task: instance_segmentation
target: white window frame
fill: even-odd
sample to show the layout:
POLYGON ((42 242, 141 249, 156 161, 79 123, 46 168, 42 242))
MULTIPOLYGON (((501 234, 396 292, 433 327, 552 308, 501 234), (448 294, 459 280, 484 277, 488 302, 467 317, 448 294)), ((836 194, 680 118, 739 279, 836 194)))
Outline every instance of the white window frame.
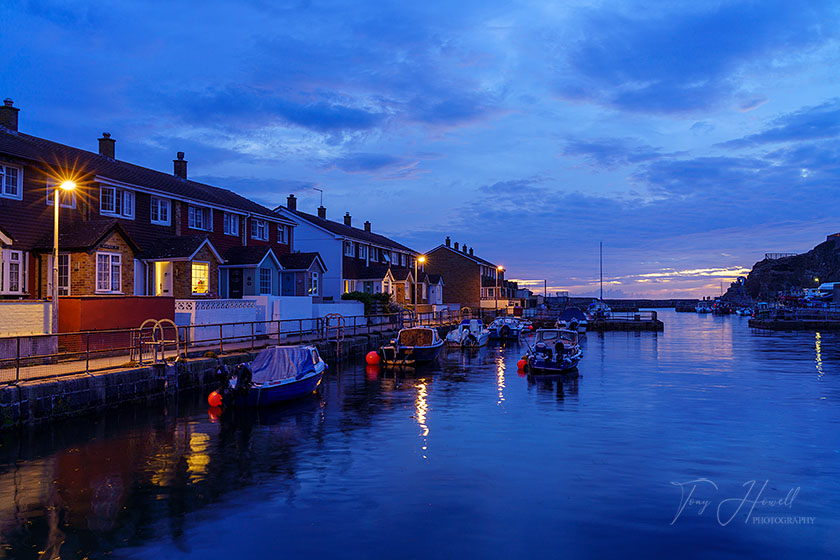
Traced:
POLYGON ((359 251, 358 258, 359 258, 363 260, 367 259, 368 253, 368 246, 359 244, 359 251))
POLYGON ((259 295, 272 295, 273 281, 273 269, 266 267, 260 267, 259 270, 258 283, 259 295), (264 273, 267 273, 267 290, 263 284, 266 279, 264 277, 264 273))
POLYGON ((135 194, 133 191, 105 185, 100 185, 100 215, 110 216, 130 219, 134 219, 135 215, 134 209, 135 207, 135 194), (104 207, 105 198, 103 194, 107 191, 111 191, 113 198, 113 206, 110 210, 104 207))
POLYGON ((150 201, 150 221, 152 224, 168 226, 171 224, 171 203, 169 199, 162 198, 155 196, 151 196, 150 201), (161 218, 161 214, 165 214, 165 219, 161 218), (157 211, 157 219, 153 216, 157 211))
POLYGON ((268 221, 262 220, 255 218, 251 218, 251 238, 256 240, 269 241, 268 221))
POLYGON ((122 288, 122 255, 118 253, 102 251, 95 252, 95 289, 95 293, 106 294, 104 293, 119 294, 123 293, 122 288), (108 257, 106 275, 108 289, 102 289, 100 282, 100 256, 108 257), (119 277, 117 282, 118 286, 117 290, 112 289, 114 285, 113 270, 115 262, 118 264, 119 277))
POLYGON ((191 229, 203 231, 212 231, 212 209, 205 207, 193 205, 188 205, 188 227, 191 229), (200 225, 197 219, 200 214, 202 223, 200 225))
POLYGON ((240 219, 239 215, 226 212, 223 215, 223 226, 224 234, 234 236, 239 236, 239 231, 240 219))
POLYGON ((49 206, 54 206, 54 202, 55 190, 58 189, 59 193, 59 202, 60 208, 76 209, 76 193, 75 189, 70 191, 60 189, 57 183, 51 179, 47 179, 46 184, 46 204, 49 206), (70 202, 65 202, 68 198, 70 202))
POLYGON ((28 267, 28 252, 9 249, 3 249, 0 253, 0 294, 13 295, 24 295, 28 293, 27 279, 28 267), (13 263, 19 268, 15 277, 18 289, 13 291, 8 288, 12 275, 11 271, 13 263))
POLYGON ((209 283, 211 275, 211 270, 209 261, 190 261, 190 289, 192 295, 198 295, 205 296, 210 293, 210 288, 209 283), (193 265, 207 265, 207 275, 206 279, 207 283, 206 292, 197 292, 193 291, 194 282, 193 271, 193 265))
POLYGON ((373 246, 371 246, 369 252, 369 257, 370 261, 377 262, 378 262, 377 248, 373 246))
POLYGON ((278 224, 277 229, 277 243, 282 244, 289 244, 288 237, 288 226, 282 224, 278 224))
POLYGON ((23 190, 23 172, 22 167, 4 164, 0 164, 0 197, 18 200, 22 200, 23 190), (9 170, 14 170, 15 180, 15 186, 16 192, 12 194, 8 193, 9 185, 8 180, 10 175, 9 170))
POLYGON ((402 253, 400 253, 400 265, 402 266, 406 266, 407 261, 407 257, 406 254, 402 253))
POLYGON ((309 295, 314 296, 319 296, 319 272, 315 271, 312 271, 310 277, 310 284, 309 295))
POLYGON ((354 243, 351 241, 345 240, 344 243, 344 256, 350 257, 354 257, 355 255, 355 250, 354 243))

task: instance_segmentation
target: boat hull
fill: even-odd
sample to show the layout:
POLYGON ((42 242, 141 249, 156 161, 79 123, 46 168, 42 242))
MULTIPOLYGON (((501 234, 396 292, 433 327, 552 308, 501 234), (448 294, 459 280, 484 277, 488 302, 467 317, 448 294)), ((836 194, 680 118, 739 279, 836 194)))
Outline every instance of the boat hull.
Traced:
POLYGON ((254 407, 271 406, 276 404, 301 398, 313 394, 322 381, 324 371, 309 373, 304 378, 272 384, 254 385, 244 394, 237 395, 232 405, 242 407, 254 407))
POLYGON ((391 366, 413 366, 426 364, 435 361, 438 357, 444 345, 443 339, 438 342, 430 346, 397 347, 393 346, 382 347, 380 353, 383 365, 391 366))

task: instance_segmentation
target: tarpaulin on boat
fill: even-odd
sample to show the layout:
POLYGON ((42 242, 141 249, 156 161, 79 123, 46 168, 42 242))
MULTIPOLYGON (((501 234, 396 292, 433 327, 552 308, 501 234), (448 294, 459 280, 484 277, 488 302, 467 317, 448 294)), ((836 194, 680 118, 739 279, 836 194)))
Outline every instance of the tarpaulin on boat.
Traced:
POLYGON ((580 309, 576 307, 568 307, 561 313, 560 318, 561 320, 568 321, 574 319, 578 321, 585 321, 586 317, 580 309))
POLYGON ((262 350, 253 361, 251 365, 253 382, 258 384, 282 379, 300 377, 315 370, 315 366, 311 349, 306 347, 274 347, 262 350))

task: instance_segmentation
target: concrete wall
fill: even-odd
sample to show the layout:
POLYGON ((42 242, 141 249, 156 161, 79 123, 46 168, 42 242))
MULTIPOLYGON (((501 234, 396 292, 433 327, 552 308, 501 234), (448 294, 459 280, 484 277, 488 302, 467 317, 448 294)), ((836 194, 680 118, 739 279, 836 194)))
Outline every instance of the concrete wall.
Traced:
POLYGON ((49 334, 51 323, 51 303, 44 301, 20 300, 5 300, 0 302, 0 337, 49 334))
MULTIPOLYGON (((180 326, 213 325, 224 323, 249 323, 258 320, 255 302, 250 299, 209 299, 205 300, 175 300, 175 323, 180 326)), ((219 326, 202 328, 198 327, 188 329, 188 334, 191 342, 195 342, 218 339, 219 333, 219 326)), ((251 324, 240 325, 231 325, 223 327, 223 333, 225 337, 251 337, 251 324)))

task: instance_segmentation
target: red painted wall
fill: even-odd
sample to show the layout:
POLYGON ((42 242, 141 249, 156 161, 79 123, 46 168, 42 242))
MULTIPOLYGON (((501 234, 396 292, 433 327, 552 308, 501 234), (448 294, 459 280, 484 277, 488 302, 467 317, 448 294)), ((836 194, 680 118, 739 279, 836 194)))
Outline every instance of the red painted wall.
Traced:
POLYGON ((59 332, 73 332, 89 330, 136 328, 146 319, 166 319, 174 320, 174 297, 144 296, 61 296, 59 300, 59 332))

